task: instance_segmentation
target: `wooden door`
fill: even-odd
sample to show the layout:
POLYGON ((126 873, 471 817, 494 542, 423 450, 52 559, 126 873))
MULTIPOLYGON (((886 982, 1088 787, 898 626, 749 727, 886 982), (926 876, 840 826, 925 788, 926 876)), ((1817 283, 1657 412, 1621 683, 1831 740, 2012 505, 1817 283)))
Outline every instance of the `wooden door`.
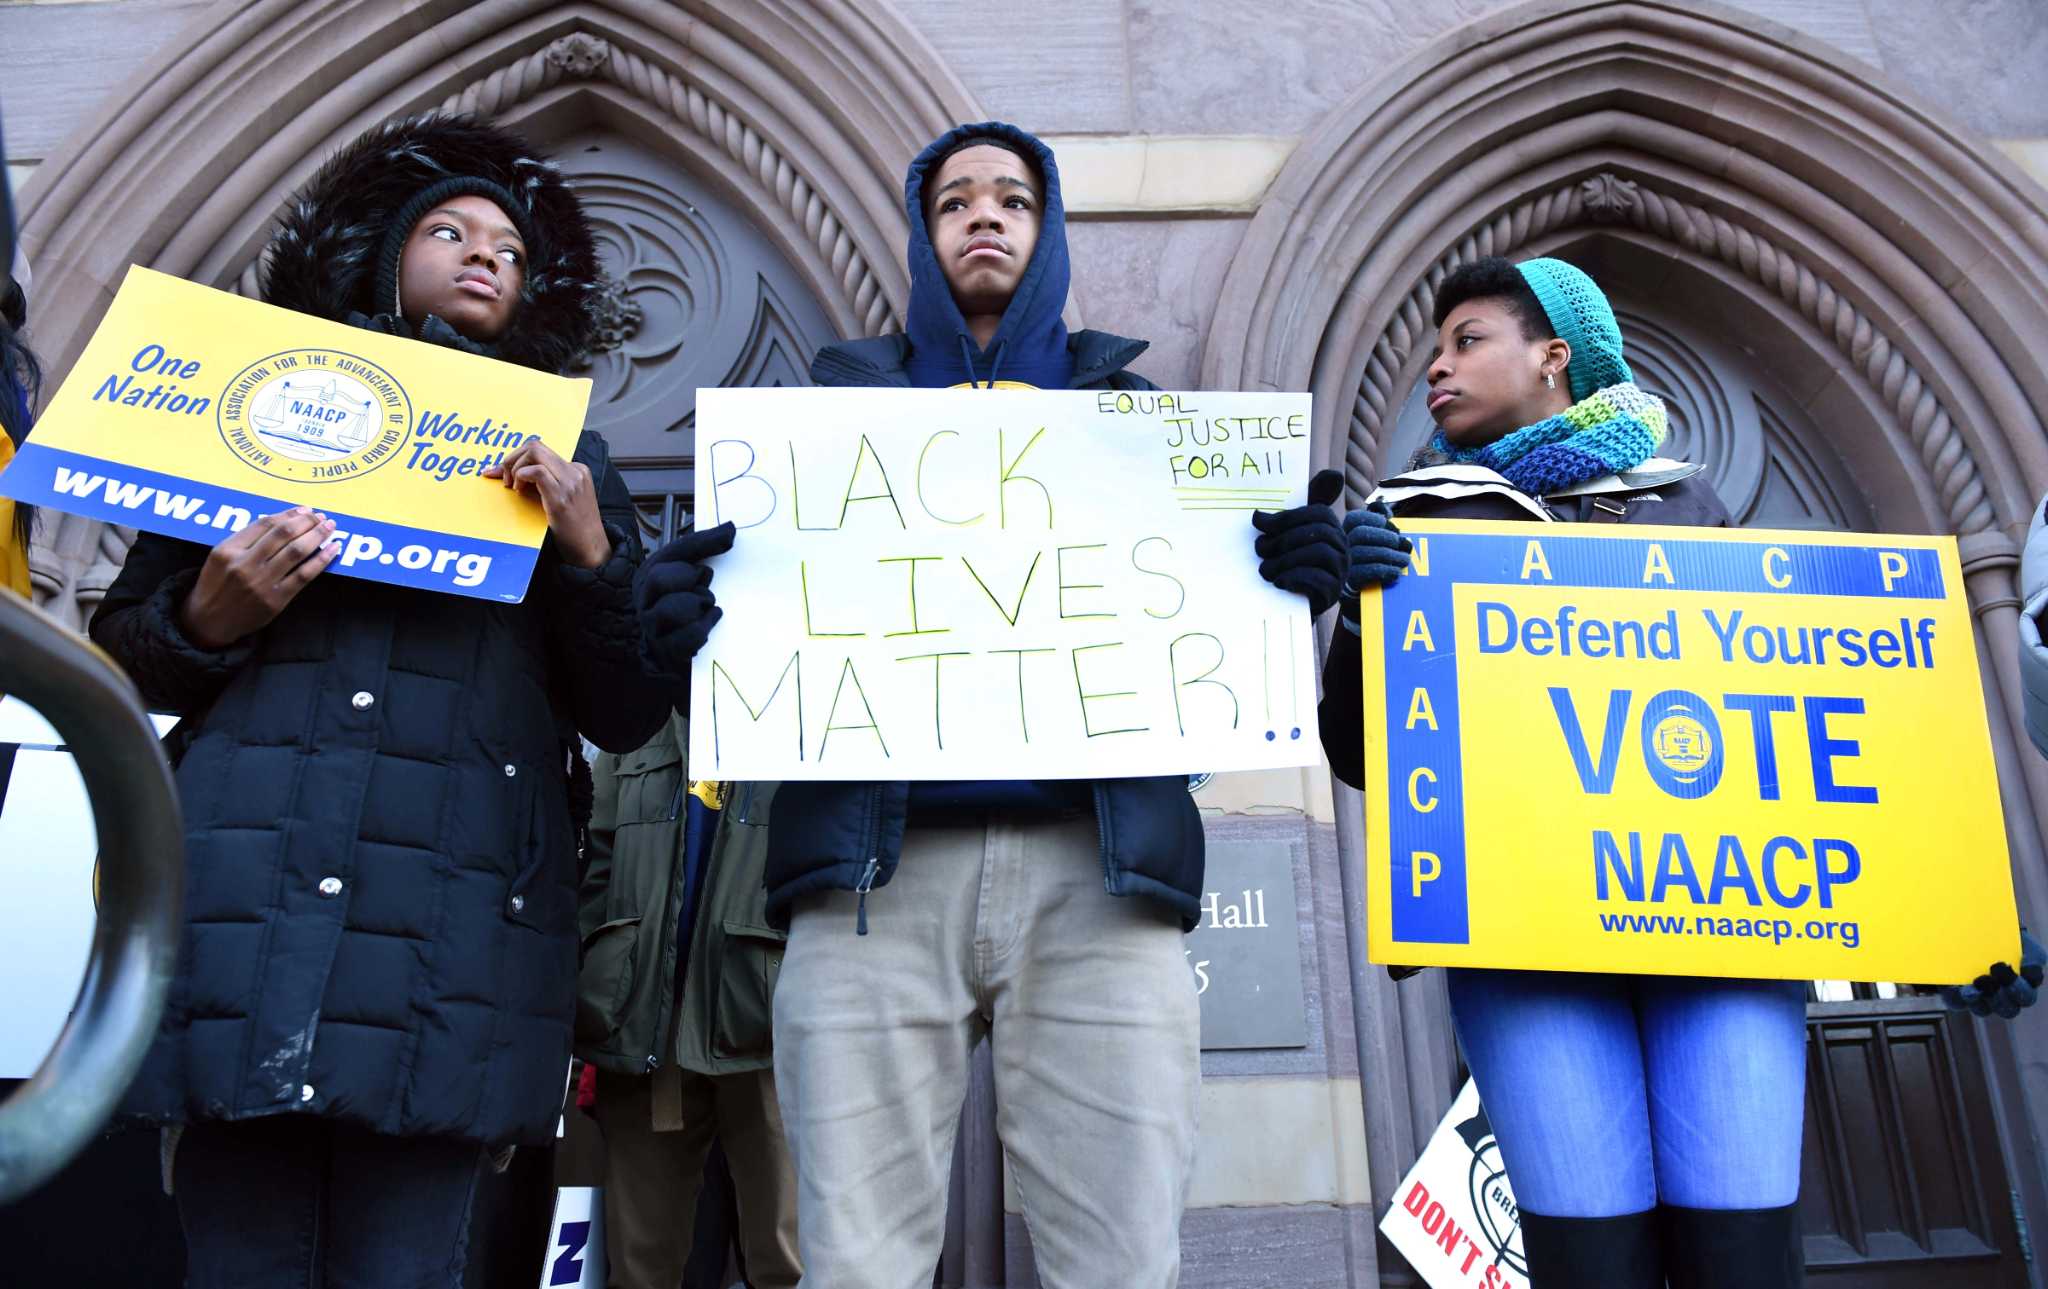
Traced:
POLYGON ((1941 1286, 1945 1289, 1986 1289, 2027 1284, 2025 1255, 2016 1226, 2014 1193, 2007 1183, 1974 1018, 1947 1011, 1937 995, 1906 992, 1883 998, 1875 986, 1857 985, 1850 999, 1808 1003, 1808 1072, 1801 1203, 1809 1278, 1816 1283, 1863 1287, 1941 1286))

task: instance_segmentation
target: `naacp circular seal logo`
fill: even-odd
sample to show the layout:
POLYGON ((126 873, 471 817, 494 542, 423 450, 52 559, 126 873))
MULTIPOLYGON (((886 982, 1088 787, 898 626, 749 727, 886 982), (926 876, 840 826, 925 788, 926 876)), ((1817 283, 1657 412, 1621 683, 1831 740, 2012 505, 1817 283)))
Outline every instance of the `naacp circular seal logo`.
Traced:
POLYGON ((305 347, 271 355, 244 368, 229 383, 217 407, 220 433, 231 452, 261 471, 277 478, 309 483, 336 482, 367 474, 397 456, 413 424, 410 400, 396 378, 380 366, 341 351, 305 347))
POLYGON ((1642 749, 1650 775, 1667 793, 1692 800, 1713 790, 1720 780, 1723 756, 1718 722, 1703 700, 1687 691, 1668 691, 1653 698, 1644 708, 1642 719, 1642 749))
POLYGON ((1710 763, 1713 746, 1712 736, 1702 722, 1685 709, 1675 709, 1654 727, 1654 745, 1659 759, 1677 775, 1691 775, 1710 763))

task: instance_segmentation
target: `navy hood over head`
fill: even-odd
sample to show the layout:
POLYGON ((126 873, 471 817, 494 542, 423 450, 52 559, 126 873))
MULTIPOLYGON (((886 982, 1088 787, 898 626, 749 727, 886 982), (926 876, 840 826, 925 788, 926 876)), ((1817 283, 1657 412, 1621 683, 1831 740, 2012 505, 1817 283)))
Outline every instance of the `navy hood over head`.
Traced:
POLYGON ((927 146, 911 163, 905 180, 905 202, 909 222, 908 261, 911 289, 906 325, 910 349, 907 365, 911 385, 928 389, 1009 379, 1043 389, 1066 389, 1074 368, 1062 315, 1071 283, 1060 180, 1053 151, 1032 134, 1002 121, 957 126, 927 146), (998 329, 985 351, 975 344, 940 264, 926 224, 925 181, 945 157, 973 138, 999 141, 1030 157, 1043 183, 1037 243, 998 329))

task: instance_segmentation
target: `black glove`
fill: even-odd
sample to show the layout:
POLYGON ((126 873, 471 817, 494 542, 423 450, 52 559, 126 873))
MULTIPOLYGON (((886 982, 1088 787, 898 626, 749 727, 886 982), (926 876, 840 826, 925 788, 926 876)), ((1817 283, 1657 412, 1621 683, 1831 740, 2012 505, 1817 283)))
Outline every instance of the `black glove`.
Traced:
POLYGON ((651 673, 686 686, 692 659, 722 615, 710 589, 713 571, 701 561, 730 550, 737 530, 730 520, 711 529, 682 534, 646 560, 635 577, 634 590, 640 630, 640 648, 643 664, 651 673))
POLYGON ((1308 504, 1280 512, 1255 511, 1251 522, 1261 535, 1254 541, 1261 576, 1277 587, 1303 595, 1309 601, 1312 617, 1321 615, 1337 601, 1344 567, 1344 546, 1336 515, 1330 505, 1342 491, 1342 474, 1336 470, 1325 470, 1312 477, 1307 488, 1308 504))
POLYGON ((1980 1017, 1997 1016, 2008 1020, 2037 1001, 2048 963, 2048 954, 2034 937, 2021 928, 2021 959, 2018 971, 2005 962, 1994 963, 1987 972, 1970 985, 1946 987, 1942 991, 1943 1000, 1953 1009, 1969 1011, 1980 1017))
POLYGON ((1412 543, 1393 523, 1390 510, 1384 502, 1374 502, 1370 506, 1348 512, 1343 521, 1347 560, 1341 621, 1355 631, 1358 627, 1356 595, 1368 587, 1388 585, 1409 569, 1412 543))

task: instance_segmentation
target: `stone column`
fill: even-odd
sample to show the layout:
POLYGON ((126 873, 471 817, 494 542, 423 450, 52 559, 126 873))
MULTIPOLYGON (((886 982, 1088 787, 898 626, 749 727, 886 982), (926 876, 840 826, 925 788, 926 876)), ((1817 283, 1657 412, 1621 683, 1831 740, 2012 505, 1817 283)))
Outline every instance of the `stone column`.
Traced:
POLYGON ((2035 752, 2026 733, 2018 661, 2019 598, 2016 585, 2019 551, 2017 543, 2003 531, 1992 530, 1966 535, 1959 541, 1966 588, 1976 624, 1988 717, 1995 747, 2021 917, 2032 926, 2048 926, 2048 866, 2039 819, 2048 818, 2048 761, 2035 752))
MULTIPOLYGON (((1364 1109, 1369 1183, 1376 1218, 1395 1198, 1400 1181, 1417 1157, 1456 1093, 1457 1060, 1443 972, 1432 970, 1396 983, 1383 967, 1367 962, 1363 794, 1340 786, 1335 802, 1346 937, 1350 947, 1351 1003, 1364 1109)), ((1389 1287, 1421 1284, 1407 1270, 1406 1261, 1381 1239, 1378 1248, 1380 1283, 1389 1287)))
MULTIPOLYGON (((2016 581, 2021 544, 2005 531, 1989 530, 1964 536, 1959 542, 1965 582, 1977 627, 1977 646, 2007 831, 2020 920, 2038 932, 2048 928, 2048 860, 2040 821, 2048 816, 2048 762, 2034 749, 2025 729, 2018 661, 2020 601, 2016 581)), ((2003 1140, 2048 1143, 2048 1030, 2037 1024, 1980 1022, 1994 1104, 2003 1140)), ((2048 1230, 2048 1173, 2037 1167, 2032 1175, 2011 1177, 2020 1211, 2033 1231, 2048 1230)))

